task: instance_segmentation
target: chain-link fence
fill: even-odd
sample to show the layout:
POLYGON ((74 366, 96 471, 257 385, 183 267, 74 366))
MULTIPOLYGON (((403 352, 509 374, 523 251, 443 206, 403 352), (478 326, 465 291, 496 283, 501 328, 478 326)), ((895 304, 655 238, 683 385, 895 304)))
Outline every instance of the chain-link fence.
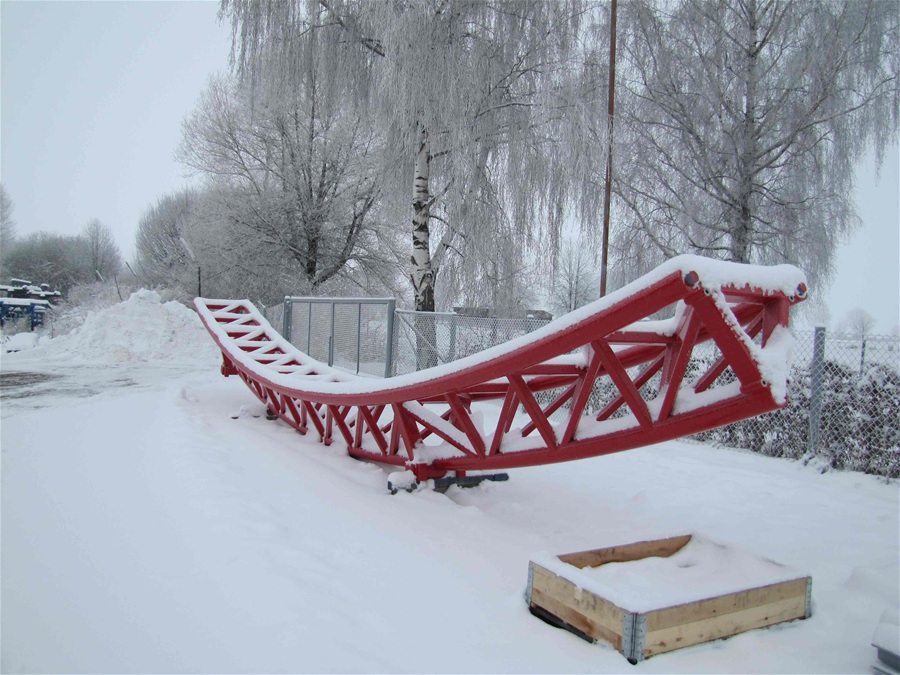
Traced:
POLYGON ((796 344, 788 392, 789 404, 783 409, 701 434, 697 438, 729 446, 748 449, 771 456, 808 459, 817 458, 827 467, 860 471, 895 478, 900 477, 900 338, 884 336, 853 337, 839 334, 828 335, 823 327, 812 331, 795 331, 796 344))
POLYGON ((435 313, 397 310, 394 337, 392 375, 398 375, 457 360, 528 333, 548 323, 548 319, 516 318, 502 318, 467 316, 454 313, 435 313))
MULTIPOLYGON (((788 386, 788 405, 783 409, 696 435, 697 440, 756 451, 770 456, 818 460, 825 466, 869 473, 894 478, 900 477, 900 338, 885 336, 854 337, 840 334, 828 335, 821 327, 815 331, 794 331, 796 346, 788 386)), ((548 321, 528 319, 501 319, 438 314, 422 317, 422 313, 397 311, 394 375, 457 359, 530 332, 548 321)), ((697 346, 685 381, 702 374, 722 354, 712 342, 697 346)), ((619 395, 618 389, 605 377, 596 382, 588 409, 599 410, 619 395)), ((654 398, 660 375, 656 375, 640 388, 646 400, 654 398)), ((560 392, 553 390, 538 394, 539 402, 547 406, 560 392)), ((735 379, 729 368, 721 376, 720 384, 735 379)), ((628 414, 624 406, 615 415, 628 414)), ((640 368, 629 371, 634 378, 640 368)), ((555 415, 566 415, 563 408, 555 415)))
POLYGON ((282 330, 283 326, 284 304, 275 305, 266 307, 262 307, 261 312, 268 322, 277 330, 282 330))
POLYGON ((353 373, 377 376, 391 376, 393 322, 395 303, 394 298, 330 298, 286 297, 281 312, 282 334, 297 348, 320 361, 353 373))
MULTIPOLYGON (((699 434, 696 439, 778 457, 817 459, 824 466, 865 472, 893 478, 900 478, 900 338, 885 336, 856 337, 828 333, 820 327, 814 331, 794 331, 796 342, 793 364, 788 385, 788 405, 781 410, 699 434)), ((283 307, 285 334, 292 343, 313 357, 349 370, 377 375, 399 375, 459 359, 531 332, 549 322, 543 319, 509 319, 453 314, 386 310, 385 304, 364 305, 349 299, 288 299, 283 307)), ((685 381, 704 372, 720 355, 714 343, 697 346, 685 381)), ((597 381, 589 408, 596 411, 618 396, 618 390, 604 377, 597 381)), ((654 397, 659 375, 642 385, 641 394, 648 400, 654 397)), ((547 405, 559 392, 549 391, 539 395, 540 403, 547 405)), ((267 316, 277 327, 278 308, 268 308, 267 316)), ((729 368, 721 377, 722 384, 735 377, 729 368)), ((617 414, 627 414, 624 406, 617 414)))

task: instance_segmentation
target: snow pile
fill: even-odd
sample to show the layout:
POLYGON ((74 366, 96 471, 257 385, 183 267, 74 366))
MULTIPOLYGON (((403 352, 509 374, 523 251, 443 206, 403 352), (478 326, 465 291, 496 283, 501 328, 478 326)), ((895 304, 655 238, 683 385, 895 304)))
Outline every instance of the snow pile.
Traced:
POLYGON ((16 352, 33 349, 38 343, 39 335, 33 332, 23 332, 10 336, 3 344, 3 351, 8 352, 16 352))
POLYGON ((142 289, 131 295, 128 300, 108 308, 90 313, 82 325, 69 334, 44 341, 28 353, 28 358, 54 360, 63 358, 70 362, 83 363, 121 364, 138 362, 166 364, 173 363, 212 363, 218 358, 218 349, 194 312, 181 304, 173 301, 163 303, 158 292, 142 289))

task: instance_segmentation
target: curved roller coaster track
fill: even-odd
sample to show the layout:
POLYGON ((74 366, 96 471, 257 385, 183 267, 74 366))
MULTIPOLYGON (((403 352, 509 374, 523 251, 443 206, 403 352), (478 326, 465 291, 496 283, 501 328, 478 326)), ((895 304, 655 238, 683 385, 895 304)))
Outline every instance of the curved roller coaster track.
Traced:
POLYGON ((323 444, 342 443, 351 456, 403 468, 418 481, 573 460, 613 453, 690 435, 777 409, 786 404, 785 388, 792 341, 788 328, 790 307, 806 297, 804 274, 790 265, 764 267, 721 262, 681 255, 627 286, 532 333, 460 360, 411 374, 382 379, 354 376, 316 361, 283 338, 248 300, 195 299, 198 314, 223 353, 222 374, 239 376, 269 411, 302 434, 313 432, 323 444), (692 354, 702 345, 706 358, 692 363, 692 354), (668 310, 668 319, 651 319, 668 310), (492 400, 493 406, 475 405, 492 400))

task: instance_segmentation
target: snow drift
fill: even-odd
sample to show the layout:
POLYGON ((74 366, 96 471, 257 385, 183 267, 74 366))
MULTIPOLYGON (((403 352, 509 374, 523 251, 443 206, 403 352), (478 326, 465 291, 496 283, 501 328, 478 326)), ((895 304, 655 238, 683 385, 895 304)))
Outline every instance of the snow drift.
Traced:
POLYGON ((134 362, 149 363, 155 362, 178 363, 215 363, 219 352, 211 342, 197 315, 185 306, 173 301, 163 303, 158 292, 142 289, 131 295, 128 300, 103 310, 90 313, 82 325, 69 334, 50 339, 43 339, 26 355, 30 359, 55 360, 64 359, 69 363, 114 365, 134 362))

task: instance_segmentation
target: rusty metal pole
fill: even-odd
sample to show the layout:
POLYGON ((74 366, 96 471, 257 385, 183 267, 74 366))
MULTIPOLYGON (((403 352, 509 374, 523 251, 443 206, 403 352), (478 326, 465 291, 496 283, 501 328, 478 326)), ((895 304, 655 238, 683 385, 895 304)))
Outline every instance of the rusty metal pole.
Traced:
POLYGON ((606 170, 604 212, 602 236, 602 251, 600 289, 600 298, 606 295, 607 281, 609 232, 612 171, 612 161, 614 114, 614 101, 616 46, 616 32, 617 0, 611 0, 610 43, 609 77, 608 88, 608 148, 606 170))

